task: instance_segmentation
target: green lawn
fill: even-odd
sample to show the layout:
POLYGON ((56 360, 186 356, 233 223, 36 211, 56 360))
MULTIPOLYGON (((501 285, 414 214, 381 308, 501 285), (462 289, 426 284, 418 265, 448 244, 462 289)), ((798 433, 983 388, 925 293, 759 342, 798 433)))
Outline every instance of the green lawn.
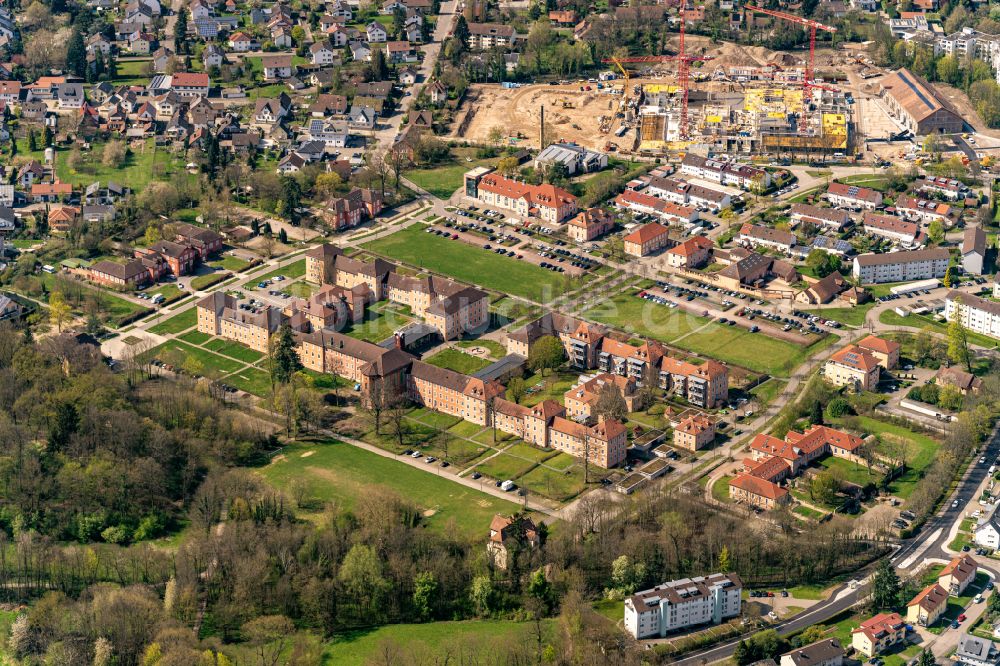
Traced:
POLYGON ((82 160, 77 169, 70 168, 69 152, 61 149, 56 159, 56 171, 60 180, 79 186, 84 186, 99 180, 103 184, 109 181, 114 181, 129 187, 138 194, 154 181, 174 182, 181 181, 196 181, 197 177, 187 173, 184 167, 186 163, 182 156, 178 156, 163 148, 156 148, 154 140, 149 138, 142 149, 131 152, 123 163, 118 163, 108 166, 103 163, 104 143, 94 142, 90 151, 81 151, 82 160))
POLYGON ((220 354, 248 363, 255 363, 265 356, 263 354, 239 343, 221 338, 216 338, 210 342, 203 344, 205 348, 220 354))
POLYGON ((769 404, 787 385, 786 381, 772 378, 748 391, 762 406, 769 404))
POLYGON ((446 348, 440 352, 426 359, 426 362, 435 366, 452 370, 463 374, 470 375, 490 365, 490 361, 464 352, 455 348, 446 348))
POLYGON ((191 288, 198 291, 208 288, 225 280, 230 277, 229 273, 220 271, 194 277, 190 281, 191 288))
POLYGON ((518 510, 518 504, 490 496, 452 481, 446 472, 439 476, 440 467, 429 467, 426 471, 335 440, 319 443, 289 445, 268 465, 259 472, 278 489, 287 490, 293 482, 305 483, 309 494, 321 501, 334 501, 341 507, 349 509, 378 489, 391 491, 416 504, 424 511, 424 519, 432 528, 476 542, 480 541, 493 516, 498 513, 508 514, 518 510))
POLYGON ((313 294, 318 287, 305 281, 299 281, 291 284, 284 288, 284 289, 293 296, 303 298, 307 298, 313 294))
MULTIPOLYGON (((540 465, 518 479, 517 483, 532 493, 542 495, 558 501, 567 501, 580 494, 585 489, 583 469, 581 465, 572 464, 563 471, 557 471, 546 465, 540 465)), ((590 466, 590 483, 594 484, 603 475, 600 468, 590 466)), ((558 464, 558 459, 552 461, 558 464)))
POLYGON ((820 512, 804 505, 799 505, 794 507, 793 512, 806 518, 814 520, 818 519, 824 515, 820 512))
POLYGON ((178 333, 193 327, 197 324, 197 310, 193 307, 181 313, 164 320, 150 328, 150 332, 162 335, 178 333))
POLYGON ((479 285, 485 288, 541 302, 548 302, 561 293, 560 286, 565 284, 565 277, 531 264, 495 254, 457 240, 446 240, 436 235, 425 233, 426 226, 417 224, 386 237, 364 244, 367 249, 394 259, 453 277, 461 281, 479 285))
POLYGON ((854 307, 832 308, 805 310, 803 311, 807 313, 819 316, 825 319, 831 319, 845 325, 856 327, 863 325, 866 316, 868 312, 877 302, 873 301, 854 307))
POLYGON ((178 336, 179 339, 194 345, 199 346, 212 339, 211 335, 196 330, 192 330, 178 336))
POLYGON ((506 350, 502 344, 493 340, 481 339, 476 340, 464 340, 456 342, 455 346, 466 349, 478 347, 482 347, 489 350, 492 357, 496 359, 503 358, 507 354, 506 350))
MULTIPOLYGON (((910 314, 904 318, 891 309, 880 313, 879 322, 891 326, 904 326, 919 329, 927 329, 939 335, 946 336, 948 327, 947 323, 940 322, 924 315, 910 314)), ((990 349, 997 347, 999 341, 974 332, 967 332, 967 338, 969 343, 990 349)))
POLYGON ((395 331, 413 320, 404 316, 397 311, 391 309, 383 311, 369 309, 363 322, 346 326, 341 332, 348 336, 373 343, 378 343, 392 336, 395 331))
POLYGON ((773 375, 787 375, 811 355, 835 342, 839 337, 829 336, 807 347, 767 336, 761 333, 751 333, 746 328, 718 324, 706 318, 690 314, 678 308, 667 308, 636 297, 631 289, 585 312, 583 316, 639 336, 652 338, 698 354, 773 375))
POLYGON ((270 395, 271 389, 270 375, 266 371, 255 368, 248 368, 224 377, 222 381, 239 389, 260 397, 270 395))
POLYGON ((668 308, 637 297, 635 291, 629 290, 603 302, 582 314, 584 317, 632 333, 669 343, 709 323, 710 319, 691 314, 679 308, 668 308))
MULTIPOLYGON (((329 641, 324 651, 324 663, 335 664, 339 666, 366 666, 377 660, 380 646, 390 642, 409 654, 429 652, 431 656, 441 657, 446 653, 453 655, 465 648, 487 648, 491 645, 535 641, 533 623, 521 623, 509 620, 479 620, 475 621, 451 621, 422 624, 391 625, 344 634, 329 641)), ((550 634, 554 631, 553 620, 543 620, 543 633, 550 634)))
POLYGON ((209 265, 215 268, 232 272, 239 272, 248 266, 250 262, 244 259, 234 256, 225 256, 220 259, 209 262, 209 265))
POLYGON ((191 345, 178 340, 171 340, 153 349, 154 357, 189 372, 215 378, 234 372, 240 368, 242 364, 234 360, 191 345))
POLYGON ((449 199, 454 192, 463 186, 463 177, 466 172, 480 164, 475 162, 471 163, 454 161, 428 168, 410 170, 406 172, 406 178, 439 199, 449 199))
POLYGON ((163 296, 165 304, 179 299, 186 293, 174 284, 164 284, 162 285, 155 285, 142 291, 152 297, 158 294, 163 296))
POLYGON ((568 370, 554 371, 544 377, 539 374, 531 375, 524 380, 528 391, 520 402, 528 407, 533 406, 547 399, 554 400, 562 405, 564 394, 575 384, 579 377, 579 373, 575 373, 568 370))
POLYGON ((727 475, 716 480, 712 486, 712 497, 718 501, 726 503, 730 502, 729 493, 729 485, 732 477, 727 475))
POLYGON ((302 278, 306 272, 305 259, 304 257, 285 266, 257 278, 244 284, 244 288, 251 289, 255 288, 258 283, 265 280, 269 280, 280 275, 288 279, 302 278))
POLYGON ((789 594, 796 599, 805 600, 822 600, 827 598, 827 585, 811 585, 807 584, 792 587, 788 589, 789 594))
MULTIPOLYGON (((899 445, 904 447, 904 459, 907 467, 903 474, 890 483, 889 492, 902 499, 908 498, 924 472, 931 464, 940 447, 939 443, 927 435, 914 432, 904 427, 863 416, 850 419, 855 424, 869 433, 877 435, 881 439, 880 449, 886 451, 899 445)), ((845 459, 828 457, 818 463, 823 467, 838 470, 846 480, 863 485, 870 482, 878 482, 882 477, 877 471, 870 476, 867 467, 845 459)))
POLYGON ((884 192, 887 188, 889 177, 881 174, 855 174, 836 179, 841 183, 860 186, 884 192))

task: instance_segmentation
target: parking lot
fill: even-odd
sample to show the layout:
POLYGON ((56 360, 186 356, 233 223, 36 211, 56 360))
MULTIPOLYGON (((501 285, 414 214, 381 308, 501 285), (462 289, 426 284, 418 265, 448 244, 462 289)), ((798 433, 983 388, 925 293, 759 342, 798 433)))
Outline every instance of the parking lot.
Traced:
MULTIPOLYGON (((544 243, 531 241, 529 233, 526 239, 523 231, 516 232, 498 225, 457 217, 450 217, 427 228, 427 232, 480 247, 485 251, 489 251, 537 265, 548 270, 577 277, 596 267, 597 263, 584 256, 574 253, 564 247, 557 247, 544 243)), ((565 247, 565 241, 556 241, 565 247)))

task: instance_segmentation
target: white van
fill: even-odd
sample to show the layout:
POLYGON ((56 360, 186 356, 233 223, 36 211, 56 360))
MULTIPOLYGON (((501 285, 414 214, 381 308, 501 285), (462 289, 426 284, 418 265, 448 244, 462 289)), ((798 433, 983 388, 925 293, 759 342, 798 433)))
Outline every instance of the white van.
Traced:
POLYGON ((508 492, 514 488, 515 484, 510 480, 504 480, 500 487, 503 491, 508 492))

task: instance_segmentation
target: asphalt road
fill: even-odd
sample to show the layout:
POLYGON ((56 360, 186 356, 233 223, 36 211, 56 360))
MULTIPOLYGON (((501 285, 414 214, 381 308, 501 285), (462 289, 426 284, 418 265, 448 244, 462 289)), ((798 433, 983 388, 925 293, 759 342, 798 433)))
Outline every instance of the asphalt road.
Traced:
MULTIPOLYGON (((1000 453, 1000 430, 995 430, 985 449, 976 456, 960 482, 955 492, 945 500, 943 509, 935 516, 926 522, 918 535, 903 543, 891 559, 897 567, 903 564, 916 567, 925 559, 949 559, 954 555, 945 548, 949 541, 952 527, 963 519, 968 505, 976 503, 979 487, 987 477, 988 465, 978 465, 979 455, 986 456, 988 463, 992 463, 1000 453), (907 559, 916 559, 911 564, 907 559), (954 500, 958 500, 958 505, 954 506, 954 500)), ((850 608, 857 601, 858 591, 849 589, 849 583, 836 588, 827 600, 819 603, 798 615, 773 625, 780 635, 785 636, 795 633, 813 624, 823 622, 850 608)), ((676 662, 684 666, 694 666, 718 661, 731 657, 740 639, 736 639, 714 647, 694 653, 676 662)), ((1000 568, 979 558, 980 568, 988 571, 996 577, 1000 574, 1000 568)))

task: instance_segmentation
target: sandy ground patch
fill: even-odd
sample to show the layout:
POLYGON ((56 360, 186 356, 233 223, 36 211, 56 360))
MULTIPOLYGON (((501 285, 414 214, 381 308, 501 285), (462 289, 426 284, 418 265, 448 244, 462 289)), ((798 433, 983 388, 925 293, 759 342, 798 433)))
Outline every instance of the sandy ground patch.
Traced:
POLYGON ((306 458, 311 456, 316 452, 313 450, 303 452, 300 456, 302 458, 306 458))

